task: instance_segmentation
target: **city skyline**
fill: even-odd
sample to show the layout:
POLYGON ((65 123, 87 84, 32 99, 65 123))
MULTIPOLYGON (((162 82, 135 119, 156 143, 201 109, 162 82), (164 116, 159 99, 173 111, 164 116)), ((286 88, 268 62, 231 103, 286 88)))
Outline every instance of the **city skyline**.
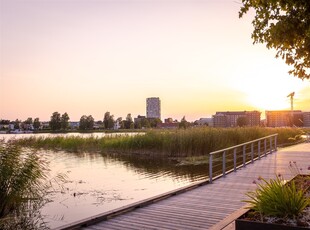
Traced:
MULTIPOLYGON (((157 115, 161 113, 160 104, 160 98, 156 97, 152 97, 150 98, 146 98, 146 109, 145 113, 140 113, 136 116, 132 116, 131 112, 126 114, 128 115, 125 117, 121 117, 108 111, 105 112, 108 113, 113 117, 114 121, 119 120, 117 119, 122 118, 124 121, 129 114, 134 119, 139 119, 143 118, 150 119, 158 118, 162 123, 171 122, 180 122, 184 118, 189 122, 197 122, 205 120, 211 121, 209 119, 213 120, 220 119, 218 122, 220 124, 221 122, 222 116, 230 116, 229 119, 233 119, 233 121, 228 121, 231 122, 235 125, 236 121, 239 116, 248 117, 250 126, 260 126, 260 122, 267 120, 268 114, 283 114, 287 115, 298 113, 304 114, 307 121, 307 127, 310 123, 310 111, 292 110, 287 109, 281 110, 267 110, 263 111, 255 110, 233 110, 217 111, 212 114, 208 117, 201 117, 194 120, 187 120, 185 114, 181 119, 177 119, 173 117, 166 117, 162 118, 157 115), (150 108, 149 106, 148 99, 157 99, 159 102, 159 111, 157 107, 157 102, 152 101, 150 108), (148 116, 148 109, 150 109, 149 114, 157 114, 155 116, 148 116), (157 111, 154 113, 154 106, 157 111)), ((6 122, 14 123, 17 119, 20 122, 26 122, 30 119, 34 120, 38 118, 40 122, 45 122, 49 123, 54 113, 59 113, 59 115, 63 115, 57 111, 54 111, 52 115, 46 120, 41 120, 41 118, 37 116, 31 117, 27 117, 27 119, 21 119, 17 118, 12 120, 4 118, 0 118, 0 122, 2 120, 6 122)), ((81 117, 88 115, 83 115, 77 120, 71 120, 70 115, 65 112, 63 113, 69 116, 68 122, 78 123, 81 117)), ((102 122, 106 118, 93 119, 96 122, 102 122)), ((217 127, 221 127, 222 125, 217 125, 217 127)), ((89 116, 93 117, 92 114, 89 114, 89 116)))
POLYGON ((265 45, 253 45, 251 38, 253 12, 241 19, 237 18, 240 4, 230 0, 188 1, 125 0, 121 1, 95 0, 66 0, 62 1, 40 0, 0 0, 0 119, 25 120, 29 117, 39 117, 41 121, 48 120, 53 112, 68 113, 71 121, 79 120, 82 115, 91 115, 97 120, 102 120, 106 111, 124 119, 129 112, 134 117, 145 114, 145 98, 158 96, 161 100, 162 119, 170 117, 180 120, 184 115, 189 122, 204 117, 210 117, 217 111, 269 110, 290 109, 290 101, 287 95, 292 92, 296 93, 294 99, 294 109, 310 111, 310 81, 295 78, 287 73, 290 68, 280 59, 275 59, 275 51, 266 49, 265 45))

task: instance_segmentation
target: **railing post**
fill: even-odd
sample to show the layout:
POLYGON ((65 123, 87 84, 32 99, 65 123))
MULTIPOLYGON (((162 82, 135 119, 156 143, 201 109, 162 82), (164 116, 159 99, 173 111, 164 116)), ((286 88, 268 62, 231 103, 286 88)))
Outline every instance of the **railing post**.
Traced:
POLYGON ((243 167, 245 167, 246 155, 246 145, 243 145, 243 167))
POLYGON ((236 153, 237 149, 235 147, 234 149, 234 153, 233 151, 234 157, 234 170, 236 173, 236 170, 237 158, 236 153))
POLYGON ((254 143, 251 143, 251 163, 255 162, 253 161, 254 157, 254 143))
POLYGON ((270 153, 272 153, 272 137, 269 138, 270 144, 270 153))
POLYGON ((277 151, 277 135, 275 135, 275 151, 277 151))
POLYGON ((267 139, 264 139, 264 154, 266 157, 267 147, 267 139))
POLYGON ((258 144, 258 159, 260 159, 260 153, 261 141, 259 139, 258 144))
POLYGON ((223 155, 223 166, 222 164, 223 177, 225 177, 226 173, 226 151, 224 151, 222 157, 223 155))
POLYGON ((209 182, 212 183, 212 160, 213 156, 211 153, 209 156, 209 182))

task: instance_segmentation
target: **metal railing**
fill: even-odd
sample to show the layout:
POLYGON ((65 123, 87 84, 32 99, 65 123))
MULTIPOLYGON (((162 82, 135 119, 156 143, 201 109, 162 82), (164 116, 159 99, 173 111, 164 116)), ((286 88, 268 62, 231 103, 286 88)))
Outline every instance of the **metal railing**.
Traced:
POLYGON ((244 167, 249 163, 253 163, 254 160, 259 159, 263 156, 273 152, 273 151, 277 151, 277 138, 278 134, 274 134, 268 136, 251 141, 234 146, 227 148, 211 152, 209 155, 209 182, 212 183, 213 177, 213 157, 214 155, 222 153, 222 176, 225 177, 226 173, 232 171, 232 169, 227 171, 225 170, 227 169, 226 164, 226 153, 231 150, 233 151, 233 171, 237 171, 235 170, 240 167, 244 167), (238 167, 237 165, 237 149, 239 149, 242 148, 242 159, 241 163, 238 167), (250 146, 250 155, 251 159, 250 161, 246 161, 246 157, 248 153, 246 151, 248 146, 249 148, 250 146), (254 156, 255 149, 256 151, 257 156, 255 159, 254 156), (267 140, 269 140, 269 150, 267 144, 267 140), (254 149, 256 143, 256 149, 255 148, 254 149))

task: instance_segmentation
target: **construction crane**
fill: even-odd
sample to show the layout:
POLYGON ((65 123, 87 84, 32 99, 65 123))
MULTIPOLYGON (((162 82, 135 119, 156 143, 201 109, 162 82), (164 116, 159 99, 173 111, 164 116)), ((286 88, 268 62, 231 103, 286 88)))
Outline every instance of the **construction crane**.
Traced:
POLYGON ((295 94, 295 92, 290 93, 287 97, 290 97, 291 105, 291 112, 293 112, 293 98, 295 94))

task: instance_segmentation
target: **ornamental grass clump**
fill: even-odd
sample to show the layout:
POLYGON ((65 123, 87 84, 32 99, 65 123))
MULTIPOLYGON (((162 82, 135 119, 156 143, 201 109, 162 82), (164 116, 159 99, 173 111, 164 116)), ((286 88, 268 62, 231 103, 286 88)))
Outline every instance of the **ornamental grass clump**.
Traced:
POLYGON ((251 205, 248 207, 254 211, 259 213, 262 221, 264 216, 272 217, 287 218, 292 218, 294 219, 300 215, 305 208, 310 204, 309 199, 306 195, 306 190, 296 187, 294 180, 286 184, 281 176, 277 176, 276 179, 271 179, 268 181, 262 178, 260 179, 265 183, 258 184, 258 188, 254 191, 246 194, 250 199, 244 201, 251 205))

